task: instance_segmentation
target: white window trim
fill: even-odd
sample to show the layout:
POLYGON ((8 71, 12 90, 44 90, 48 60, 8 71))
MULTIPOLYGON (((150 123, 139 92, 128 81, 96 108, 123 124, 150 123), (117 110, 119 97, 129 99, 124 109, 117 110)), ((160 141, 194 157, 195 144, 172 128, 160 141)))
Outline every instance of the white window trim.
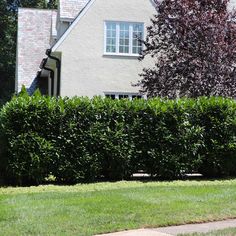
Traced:
POLYGON ((143 22, 139 22, 121 21, 113 21, 108 20, 104 21, 104 50, 103 55, 106 56, 112 56, 131 57, 138 57, 141 55, 132 53, 133 49, 133 29, 132 24, 141 24, 142 26, 142 30, 143 36, 142 34, 142 39, 144 39, 144 24, 143 22), (125 23, 129 24, 129 53, 119 53, 119 49, 120 31, 120 23, 125 23), (107 23, 115 23, 116 25, 116 53, 106 52, 107 40, 106 34, 107 32, 107 23))

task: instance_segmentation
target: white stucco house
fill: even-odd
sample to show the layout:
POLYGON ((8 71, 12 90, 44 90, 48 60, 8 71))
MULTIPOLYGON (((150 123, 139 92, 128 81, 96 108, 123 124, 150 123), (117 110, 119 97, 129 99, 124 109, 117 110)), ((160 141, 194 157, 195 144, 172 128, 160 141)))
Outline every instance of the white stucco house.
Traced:
POLYGON ((86 96, 91 97, 98 95, 116 98, 128 97, 131 99, 141 95, 138 87, 132 86, 140 79, 139 75, 146 64, 151 62, 147 60, 140 62, 138 59, 142 46, 136 37, 145 37, 146 31, 146 27, 150 24, 150 20, 155 12, 155 7, 152 0, 60 0, 58 10, 46 10, 19 8, 18 17, 17 55, 16 70, 16 91, 19 91, 24 84, 29 91, 35 89, 35 85, 39 86, 43 93, 52 96, 86 96))

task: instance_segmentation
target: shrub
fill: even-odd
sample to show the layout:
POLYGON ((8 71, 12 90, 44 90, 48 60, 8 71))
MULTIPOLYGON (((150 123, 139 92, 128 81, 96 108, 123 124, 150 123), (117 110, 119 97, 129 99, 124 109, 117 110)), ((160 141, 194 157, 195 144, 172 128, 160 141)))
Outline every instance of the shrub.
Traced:
POLYGON ((54 98, 44 97, 37 93, 31 97, 23 93, 4 106, 0 113, 0 121, 1 127, 0 140, 3 144, 4 151, 0 151, 0 159, 1 163, 0 170, 8 181, 17 184, 40 184, 50 175, 54 176, 59 183, 72 183, 94 181, 101 179, 114 180, 129 179, 134 172, 144 171, 160 179, 167 179, 182 178, 185 174, 198 171, 207 176, 235 175, 236 153, 236 121, 235 117, 236 105, 234 100, 219 98, 209 98, 169 100, 162 99, 138 100, 131 101, 127 100, 111 100, 98 97, 91 100, 87 98, 54 98))
POLYGON ((135 157, 132 165, 140 165, 135 168, 137 169, 142 169, 154 176, 166 179, 179 178, 186 174, 186 172, 191 172, 197 169, 199 160, 198 153, 198 148, 202 145, 201 128, 197 126, 195 127, 190 125, 188 121, 188 103, 184 100, 175 101, 169 100, 154 99, 147 101, 137 101, 133 104, 138 108, 135 114, 136 117, 132 125, 135 149, 135 157))
POLYGON ((32 97, 27 96, 24 92, 21 96, 13 98, 11 102, 7 103, 3 108, 0 116, 3 138, 6 144, 7 154, 6 167, 4 168, 7 172, 7 181, 10 182, 22 184, 35 183, 41 183, 48 171, 50 163, 50 159, 54 155, 52 151, 53 149, 53 137, 57 135, 56 130, 58 126, 57 122, 55 122, 57 115, 56 108, 57 102, 56 100, 44 97, 37 93, 32 97))
POLYGON ((194 119, 193 124, 201 125, 202 129, 203 129, 204 145, 201 151, 201 157, 202 163, 199 168, 200 172, 209 177, 217 177, 227 175, 236 174, 236 125, 235 121, 236 113, 236 104, 234 100, 213 97, 208 99, 206 98, 201 98, 195 102, 192 108, 192 112, 194 115, 194 119))
POLYGON ((38 184, 43 182, 46 176, 50 174, 48 166, 53 156, 53 147, 51 143, 38 135, 37 133, 32 133, 28 132, 20 135, 16 137, 10 142, 10 146, 9 155, 11 159, 9 160, 8 165, 7 171, 12 180, 16 183, 21 185, 24 184, 38 184))
POLYGON ((99 175, 99 171, 100 171, 97 159, 95 154, 91 153, 90 146, 94 144, 90 138, 89 130, 94 121, 93 114, 91 103, 89 99, 81 99, 75 98, 73 99, 68 99, 62 100, 63 112, 61 112, 61 120, 60 124, 58 128, 58 135, 55 139, 55 144, 57 147, 58 152, 57 159, 52 169, 53 174, 54 174, 58 181, 72 183, 88 181, 94 181, 99 175))
POLYGON ((5 138, 2 130, 0 126, 0 185, 3 184, 5 179, 4 176, 8 176, 6 174, 7 158, 7 142, 5 138))

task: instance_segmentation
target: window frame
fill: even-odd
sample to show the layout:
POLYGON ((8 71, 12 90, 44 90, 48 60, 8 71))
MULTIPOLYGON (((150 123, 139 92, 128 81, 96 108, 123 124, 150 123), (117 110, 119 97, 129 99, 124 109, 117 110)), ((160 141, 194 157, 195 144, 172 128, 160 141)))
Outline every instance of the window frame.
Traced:
MULTIPOLYGON (((108 20, 104 21, 104 55, 113 56, 120 56, 135 57, 139 57, 140 55, 141 54, 133 53, 133 39, 134 41, 133 34, 133 26, 134 24, 138 24, 142 26, 142 40, 144 40, 144 36, 145 32, 144 29, 144 24, 143 22, 139 22, 121 21, 115 21, 108 20), (120 44, 120 24, 128 24, 129 28, 129 53, 121 53, 119 52, 120 44), (108 23, 112 23, 116 25, 116 52, 108 52, 106 51, 107 43, 107 25, 108 23)), ((142 46, 142 51, 143 49, 143 44, 142 46)))

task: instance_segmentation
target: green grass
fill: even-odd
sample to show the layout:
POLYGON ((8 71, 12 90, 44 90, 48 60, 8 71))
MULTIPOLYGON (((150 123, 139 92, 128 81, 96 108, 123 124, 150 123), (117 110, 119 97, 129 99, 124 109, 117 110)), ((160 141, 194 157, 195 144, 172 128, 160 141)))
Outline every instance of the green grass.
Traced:
POLYGON ((236 180, 226 180, 224 181, 185 181, 163 182, 151 182, 147 183, 137 182, 100 183, 96 184, 69 186, 45 186, 22 188, 0 188, 0 235, 77 235, 81 236, 130 229, 145 227, 153 227, 218 220, 236 217, 236 180))
POLYGON ((199 233, 185 234, 181 234, 177 236, 235 236, 236 234, 236 228, 229 228, 222 230, 212 231, 208 233, 199 233))

